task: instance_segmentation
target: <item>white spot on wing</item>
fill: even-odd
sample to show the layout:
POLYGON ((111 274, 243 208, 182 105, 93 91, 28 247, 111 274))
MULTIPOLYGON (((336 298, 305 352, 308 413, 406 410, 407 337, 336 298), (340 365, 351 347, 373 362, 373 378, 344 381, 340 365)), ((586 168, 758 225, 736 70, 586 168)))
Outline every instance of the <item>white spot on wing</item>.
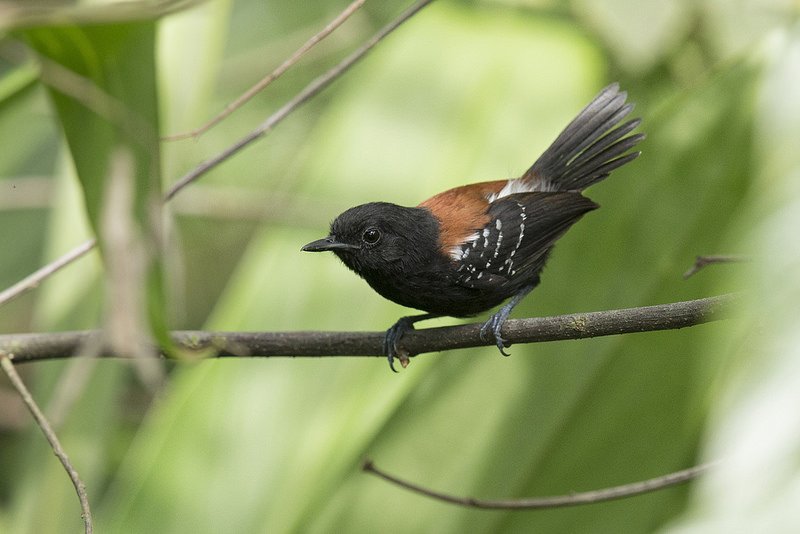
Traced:
MULTIPOLYGON (((494 258, 498 257, 503 237, 503 235, 502 231, 499 231, 498 233, 496 245, 494 253, 494 258)), ((500 226, 500 221, 498 218, 497 223, 498 229, 500 226)))
POLYGON ((514 270, 512 270, 513 263, 513 259, 523 240, 525 231, 525 220, 527 216, 525 206, 519 202, 516 202, 520 209, 519 237, 514 249, 510 253, 506 263, 508 265, 508 269, 509 275, 513 276, 517 272, 514 270))

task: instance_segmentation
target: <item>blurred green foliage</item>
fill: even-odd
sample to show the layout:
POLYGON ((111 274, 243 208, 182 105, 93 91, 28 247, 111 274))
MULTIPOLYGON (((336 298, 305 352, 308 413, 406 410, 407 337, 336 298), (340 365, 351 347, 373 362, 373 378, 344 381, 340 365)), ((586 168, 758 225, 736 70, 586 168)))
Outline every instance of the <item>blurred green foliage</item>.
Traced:
MULTIPOLYGON (((611 486, 664 474, 725 453, 718 440, 738 441, 750 427, 726 425, 751 398, 763 401, 770 373, 752 374, 753 357, 772 354, 779 370, 781 337, 795 322, 780 323, 761 337, 749 335, 758 314, 788 310, 797 289, 796 236, 775 229, 791 227, 798 190, 796 149, 800 35, 792 2, 537 0, 465 2, 439 0, 378 46, 362 63, 269 135, 185 190, 169 206, 164 262, 169 327, 239 330, 384 329, 406 311, 382 299, 331 257, 302 255, 299 246, 326 233, 328 221, 351 205, 378 199, 411 205, 455 184, 519 176, 593 94, 615 79, 628 91, 647 134, 642 157, 586 193, 603 207, 585 218, 560 241, 539 288, 514 311, 520 317, 661 303, 730 291, 776 292, 767 280, 782 280, 782 297, 756 299, 737 320, 685 330, 513 347, 507 360, 490 347, 419 356, 399 375, 390 374, 383 359, 249 359, 169 364, 161 387, 123 360, 50 362, 22 368, 87 486, 99 532, 575 532, 730 531, 720 493, 748 487, 748 479, 710 479, 696 491, 683 487, 588 507, 530 512, 475 511, 426 500, 361 473, 363 458, 421 484, 459 495, 504 498, 559 494, 611 486), (680 276, 697 255, 726 252, 785 258, 771 269, 754 265, 710 268, 686 282, 680 276), (788 222, 762 226, 782 213, 788 222)), ((196 127, 262 76, 345 6, 345 2, 211 1, 160 20, 157 30, 119 56, 98 42, 78 51, 116 69, 118 88, 148 102, 149 121, 167 135, 196 127), (150 81, 135 74, 155 58, 156 74, 150 81)), ((57 112, 28 61, 0 59, 0 245, 0 282, 4 288, 93 234, 101 200, 88 192, 104 185, 101 159, 87 172, 73 146, 77 138, 84 155, 112 151, 110 136, 81 136, 83 117, 57 112)), ((73 488, 38 432, 9 394, 0 426, 0 532, 77 532, 81 524, 73 488)), ((197 140, 161 144, 158 162, 165 186, 238 138, 402 9, 398 2, 369 2, 356 16, 244 109, 197 140)), ((45 282, 38 290, 0 308, 0 329, 7 332, 94 328, 103 324, 103 267, 95 254, 45 282)), ((110 6, 100 6, 91 33, 144 22, 102 21, 110 6)), ((73 28, 40 26, 33 31, 47 44, 73 28)), ((789 505, 768 512, 791 526, 798 513, 789 505)), ((755 528, 763 510, 742 505, 755 528)), ((786 451, 800 444, 783 436, 786 451)), ((138 181, 137 194, 154 188, 138 181)), ((796 465, 786 476, 797 482, 796 465)))

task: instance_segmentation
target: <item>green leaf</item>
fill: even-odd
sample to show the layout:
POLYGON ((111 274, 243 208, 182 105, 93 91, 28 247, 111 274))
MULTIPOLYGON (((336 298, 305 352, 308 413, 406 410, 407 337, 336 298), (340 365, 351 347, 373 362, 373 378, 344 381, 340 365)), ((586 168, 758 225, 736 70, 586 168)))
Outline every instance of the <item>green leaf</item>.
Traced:
POLYGON ((158 198, 160 189, 158 138, 158 115, 154 52, 155 24, 150 21, 88 26, 71 26, 36 28, 23 32, 31 44, 42 56, 42 77, 50 92, 82 185, 90 220, 97 233, 100 228, 100 215, 113 153, 121 147, 131 152, 134 160, 135 216, 144 228, 149 228, 153 197, 158 198))

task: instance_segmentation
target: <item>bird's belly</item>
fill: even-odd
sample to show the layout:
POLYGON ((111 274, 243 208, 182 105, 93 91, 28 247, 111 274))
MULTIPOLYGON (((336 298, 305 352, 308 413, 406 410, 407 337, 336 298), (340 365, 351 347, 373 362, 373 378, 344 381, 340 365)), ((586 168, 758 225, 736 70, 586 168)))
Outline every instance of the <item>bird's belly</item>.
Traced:
POLYGON ((460 317, 472 316, 495 307, 514 294, 516 288, 500 286, 488 288, 471 288, 456 284, 448 276, 438 276, 434 273, 423 273, 393 278, 389 280, 380 278, 371 279, 365 277, 371 287, 385 298, 403 306, 441 315, 460 317))

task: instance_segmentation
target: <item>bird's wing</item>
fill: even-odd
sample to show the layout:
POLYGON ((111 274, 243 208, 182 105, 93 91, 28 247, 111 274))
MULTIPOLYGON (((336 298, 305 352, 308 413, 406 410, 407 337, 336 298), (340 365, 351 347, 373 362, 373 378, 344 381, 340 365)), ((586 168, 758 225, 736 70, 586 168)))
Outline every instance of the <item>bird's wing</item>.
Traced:
POLYGON ((598 207, 595 203, 578 193, 568 192, 533 192, 508 195, 491 203, 488 209, 489 223, 469 237, 458 249, 460 253, 457 258, 453 256, 457 266, 456 282, 467 287, 480 288, 535 277, 544 265, 550 250, 557 239, 584 214, 598 207))

